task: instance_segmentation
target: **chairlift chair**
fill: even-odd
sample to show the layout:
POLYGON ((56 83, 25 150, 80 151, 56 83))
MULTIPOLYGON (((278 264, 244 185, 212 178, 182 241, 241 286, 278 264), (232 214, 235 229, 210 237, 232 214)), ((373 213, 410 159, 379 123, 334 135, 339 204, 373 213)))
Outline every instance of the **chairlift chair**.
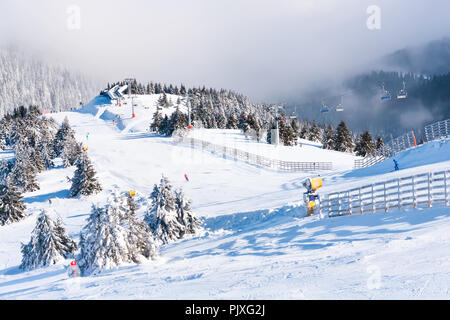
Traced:
POLYGON ((406 99, 407 97, 407 92, 406 88, 405 81, 403 81, 403 89, 400 90, 397 96, 397 99, 406 99))
POLYGON ((336 112, 342 112, 344 111, 343 100, 343 96, 341 96, 341 102, 336 108, 336 112))
POLYGON ((382 93, 381 100, 391 100, 391 96, 390 92, 385 89, 384 83, 383 82, 382 89, 383 87, 382 91, 383 91, 382 93))
POLYGON ((329 108, 328 107, 325 103, 323 99, 322 102, 321 114, 322 113, 327 113, 329 112, 329 108))

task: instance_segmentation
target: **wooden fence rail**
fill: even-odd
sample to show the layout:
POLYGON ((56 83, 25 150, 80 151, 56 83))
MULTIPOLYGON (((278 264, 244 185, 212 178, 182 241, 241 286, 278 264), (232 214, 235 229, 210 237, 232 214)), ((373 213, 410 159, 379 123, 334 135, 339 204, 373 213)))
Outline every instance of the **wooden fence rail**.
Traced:
POLYGON ((445 137, 449 137, 450 135, 450 119, 442 121, 441 121, 425 126, 425 134, 427 141, 428 142, 439 139, 445 137))
POLYGON ((199 148, 205 151, 212 152, 227 158, 244 161, 264 167, 282 171, 313 171, 332 170, 332 162, 296 162, 271 159, 263 156, 250 153, 237 149, 220 145, 213 144, 213 143, 193 138, 185 137, 174 137, 174 141, 177 143, 181 143, 189 145, 193 148, 199 148))
POLYGON ((449 194, 450 176, 450 170, 444 171, 430 172, 381 182, 323 196, 319 205, 320 214, 328 214, 330 217, 365 213, 370 212, 374 213, 378 211, 400 210, 404 208, 429 208, 435 206, 450 206, 449 194))

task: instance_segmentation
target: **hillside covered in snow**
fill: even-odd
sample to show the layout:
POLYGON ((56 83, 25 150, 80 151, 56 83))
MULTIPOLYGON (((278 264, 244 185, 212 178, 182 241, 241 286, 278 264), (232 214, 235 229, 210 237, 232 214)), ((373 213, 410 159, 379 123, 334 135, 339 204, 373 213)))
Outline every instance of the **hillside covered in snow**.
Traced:
MULTIPOLYGON (((252 150, 266 156, 297 161, 332 161, 333 171, 307 172, 282 172, 267 169, 178 143, 174 138, 160 135, 150 130, 161 94, 137 96, 133 101, 124 99, 121 106, 100 95, 79 111, 48 114, 45 118, 54 120, 58 128, 67 117, 77 141, 82 142, 103 191, 90 196, 72 197, 70 177, 74 176, 75 166, 64 166, 59 158, 55 160, 55 166, 37 175, 38 190, 23 193, 27 216, 20 221, 0 227, 0 299, 347 299, 448 298, 450 294, 450 261, 447 256, 449 248, 450 207, 406 210, 332 218, 316 216, 307 217, 302 197, 304 190, 302 183, 308 177, 321 175, 325 184, 320 193, 327 193, 410 174, 449 169, 448 151, 450 140, 435 141, 405 151, 397 156, 402 170, 393 172, 392 158, 371 167, 353 171, 354 155, 320 148, 314 143, 300 139, 301 146, 274 146, 252 140, 236 129, 208 129, 194 128, 186 136, 246 150, 252 150), (203 231, 160 246, 155 259, 145 259, 139 263, 125 263, 107 268, 101 273, 74 278, 68 276, 71 258, 53 265, 26 271, 21 269, 21 243, 27 243, 43 208, 55 222, 60 217, 69 237, 80 243, 80 233, 92 218, 92 204, 100 208, 117 192, 136 192, 136 218, 145 221, 146 211, 151 205, 151 196, 164 174, 176 190, 180 188, 192 200, 191 211, 202 220, 203 231)), ((12 159, 15 151, 6 149, 0 153, 1 159, 12 159)), ((167 116, 176 111, 176 105, 162 110, 167 116)), ((186 107, 181 100, 178 110, 186 112, 186 107)))

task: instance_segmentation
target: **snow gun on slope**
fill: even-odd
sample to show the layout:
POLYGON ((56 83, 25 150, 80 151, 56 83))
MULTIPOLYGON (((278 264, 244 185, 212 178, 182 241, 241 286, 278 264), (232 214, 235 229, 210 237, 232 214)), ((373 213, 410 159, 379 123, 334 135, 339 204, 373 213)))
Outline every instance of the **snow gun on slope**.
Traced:
POLYGON ((314 212, 314 209, 316 205, 316 201, 320 201, 320 198, 317 192, 323 185, 323 181, 322 178, 318 177, 316 178, 310 178, 306 179, 303 183, 303 185, 307 190, 308 191, 303 194, 305 204, 307 207, 307 216, 311 216, 314 212))

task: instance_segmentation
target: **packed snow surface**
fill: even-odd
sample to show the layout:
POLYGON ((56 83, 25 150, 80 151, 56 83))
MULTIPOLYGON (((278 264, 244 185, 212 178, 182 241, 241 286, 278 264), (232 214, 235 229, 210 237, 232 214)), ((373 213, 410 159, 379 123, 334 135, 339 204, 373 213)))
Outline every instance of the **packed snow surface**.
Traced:
MULTIPOLYGON (((20 222, 0 228, 0 299, 390 299, 450 299, 450 208, 399 211, 334 218, 307 217, 301 200, 303 192, 302 181, 313 173, 283 173, 232 160, 174 143, 171 138, 157 136, 147 131, 159 96, 139 96, 133 119, 131 101, 121 107, 110 104, 108 99, 98 97, 79 112, 66 112, 48 115, 61 123, 66 116, 77 134, 77 139, 85 144, 105 191, 99 195, 80 199, 70 199, 68 177, 72 177, 74 169, 58 167, 39 175, 40 191, 24 194, 29 217, 20 222), (158 259, 139 265, 124 265, 95 276, 71 279, 67 275, 68 263, 23 273, 18 267, 21 261, 20 244, 28 242, 40 209, 48 209, 51 216, 61 215, 70 236, 77 238, 93 204, 103 204, 112 190, 128 191, 135 190, 144 204, 163 172, 175 187, 181 187, 193 201, 193 211, 204 220, 205 233, 162 247, 158 259), (191 182, 184 179, 186 173, 191 182)), ((404 152, 397 156, 401 170, 393 173, 392 158, 369 168, 351 171, 354 156, 320 150, 317 146, 285 147, 276 155, 282 160, 313 161, 332 161, 336 164, 334 172, 320 172, 324 180, 323 194, 404 175, 448 169, 450 165, 449 140, 432 142, 404 152)), ((250 152, 254 143, 235 130, 201 130, 190 133, 194 137, 231 145, 250 152)), ((265 154, 273 146, 260 146, 259 151, 265 154)), ((12 157, 11 152, 0 152, 0 158, 12 157)))

